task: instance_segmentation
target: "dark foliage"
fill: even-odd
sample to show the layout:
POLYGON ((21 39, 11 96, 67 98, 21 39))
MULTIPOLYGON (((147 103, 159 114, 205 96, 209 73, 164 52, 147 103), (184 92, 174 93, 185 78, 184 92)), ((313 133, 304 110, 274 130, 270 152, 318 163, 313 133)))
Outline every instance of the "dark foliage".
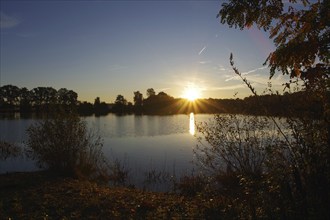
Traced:
POLYGON ((29 127, 27 131, 28 139, 26 143, 27 147, 26 152, 29 157, 35 160, 40 167, 49 169, 66 175, 91 179, 96 179, 102 177, 106 177, 107 173, 105 161, 102 150, 103 143, 100 137, 87 129, 86 123, 76 115, 70 114, 56 114, 29 127))
POLYGON ((22 152, 22 149, 18 146, 14 144, 6 142, 7 141, 1 141, 0 139, 0 161, 3 160, 5 160, 9 158, 15 158, 21 156, 22 152))

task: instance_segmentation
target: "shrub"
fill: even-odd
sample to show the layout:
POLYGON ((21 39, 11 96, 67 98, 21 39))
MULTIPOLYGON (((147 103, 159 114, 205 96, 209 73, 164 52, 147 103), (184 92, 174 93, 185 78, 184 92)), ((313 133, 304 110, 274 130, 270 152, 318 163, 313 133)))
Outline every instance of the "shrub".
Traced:
POLYGON ((188 176, 186 175, 181 177, 179 183, 177 183, 177 188, 179 191, 181 195, 188 196, 195 196, 201 193, 205 190, 206 182, 207 182, 204 176, 197 174, 199 175, 194 175, 188 176))
POLYGON ((273 123, 265 117, 233 115, 216 115, 213 120, 198 125, 197 128, 200 133, 199 144, 195 150, 197 162, 204 172, 205 178, 203 179, 208 179, 207 193, 210 195, 218 195, 225 196, 232 199, 232 203, 236 206, 231 208, 237 211, 237 216, 263 217, 263 215, 255 213, 260 209, 262 199, 259 198, 260 192, 265 189, 261 187, 265 173, 268 171, 265 162, 268 158, 269 149, 280 139, 279 135, 275 132, 273 123))
MULTIPOLYGON (((301 106, 310 106, 315 100, 319 101, 321 107, 315 115, 315 109, 301 108, 298 115, 289 111, 286 118, 280 121, 265 112, 268 117, 261 117, 222 115, 215 116, 214 120, 197 126, 201 134, 200 143, 196 151, 198 164, 204 169, 211 180, 209 184, 215 193, 221 193, 231 200, 237 217, 242 216, 249 218, 303 219, 307 218, 320 219, 326 219, 330 217, 329 203, 330 193, 329 189, 330 179, 330 165, 329 161, 330 155, 330 122, 330 107, 329 79, 326 78, 312 82, 305 82, 303 86, 306 95, 301 106), (235 180, 239 183, 228 184, 226 180, 235 180), (227 190, 231 185, 236 188, 227 190), (271 131, 271 127, 276 128, 271 131)), ((231 56, 230 60, 234 71, 243 81, 257 98, 259 97, 252 86, 235 67, 231 56)), ((262 104, 256 107, 263 108, 262 104)))
POLYGON ((102 150, 103 143, 101 137, 87 129, 86 123, 76 115, 72 114, 56 114, 51 117, 36 123, 28 128, 27 133, 28 136, 26 153, 30 158, 34 159, 39 167, 49 169, 60 173, 77 177, 92 178, 98 178, 102 177, 106 178, 105 159, 102 150))
POLYGON ((202 167, 210 174, 215 174, 231 172, 252 176, 261 175, 264 169, 263 164, 266 158, 266 150, 272 145, 275 140, 279 138, 276 134, 270 121, 266 117, 231 115, 216 115, 212 121, 202 123, 197 126, 198 131, 200 132, 199 143, 195 151, 199 164, 202 167))
POLYGON ((111 164, 108 164, 110 174, 109 175, 109 180, 112 185, 117 186, 125 186, 128 182, 127 183, 129 176, 130 170, 126 167, 124 165, 119 159, 114 159, 111 164))
POLYGON ((21 148, 16 145, 9 143, 5 141, 0 140, 0 160, 5 160, 11 157, 13 158, 21 156, 21 148))

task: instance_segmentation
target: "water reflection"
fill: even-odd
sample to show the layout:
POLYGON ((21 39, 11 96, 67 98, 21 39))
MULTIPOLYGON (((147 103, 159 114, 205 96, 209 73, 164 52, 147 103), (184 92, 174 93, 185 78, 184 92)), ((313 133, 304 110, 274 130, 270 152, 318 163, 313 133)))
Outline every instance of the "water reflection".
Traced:
POLYGON ((195 133, 195 120, 194 113, 190 113, 189 128, 189 133, 192 135, 196 134, 195 133))

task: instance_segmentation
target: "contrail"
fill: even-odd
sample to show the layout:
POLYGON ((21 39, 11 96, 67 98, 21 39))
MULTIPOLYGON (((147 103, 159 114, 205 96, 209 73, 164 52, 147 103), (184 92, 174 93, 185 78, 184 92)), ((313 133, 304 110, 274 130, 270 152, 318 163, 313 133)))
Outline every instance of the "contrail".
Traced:
MULTIPOLYGON (((262 70, 268 68, 265 66, 261 67, 245 72, 242 72, 242 76, 249 75, 247 74, 253 73, 259 70, 262 70)), ((237 76, 232 76, 229 78, 225 79, 226 83, 228 81, 235 80, 239 80, 241 79, 237 76)), ((251 78, 248 79, 251 80, 251 78)))
POLYGON ((266 66, 262 66, 264 67, 260 67, 246 72, 243 72, 242 75, 246 75, 257 71, 260 70, 266 69, 268 67, 266 66))
POLYGON ((206 48, 206 46, 204 46, 200 51, 198 54, 201 55, 206 48))

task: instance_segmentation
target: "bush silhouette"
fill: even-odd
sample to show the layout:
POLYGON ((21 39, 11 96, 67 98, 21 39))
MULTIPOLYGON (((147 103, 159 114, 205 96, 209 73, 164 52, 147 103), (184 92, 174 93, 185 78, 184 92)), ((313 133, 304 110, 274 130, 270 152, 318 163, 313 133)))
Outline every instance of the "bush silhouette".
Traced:
POLYGON ((27 148, 26 152, 28 156, 36 161, 39 167, 44 168, 64 174, 76 177, 91 178, 106 177, 105 160, 102 150, 103 143, 101 137, 87 129, 86 123, 76 115, 72 114, 56 114, 55 116, 36 123, 28 128, 27 133, 28 137, 27 144, 27 148))

